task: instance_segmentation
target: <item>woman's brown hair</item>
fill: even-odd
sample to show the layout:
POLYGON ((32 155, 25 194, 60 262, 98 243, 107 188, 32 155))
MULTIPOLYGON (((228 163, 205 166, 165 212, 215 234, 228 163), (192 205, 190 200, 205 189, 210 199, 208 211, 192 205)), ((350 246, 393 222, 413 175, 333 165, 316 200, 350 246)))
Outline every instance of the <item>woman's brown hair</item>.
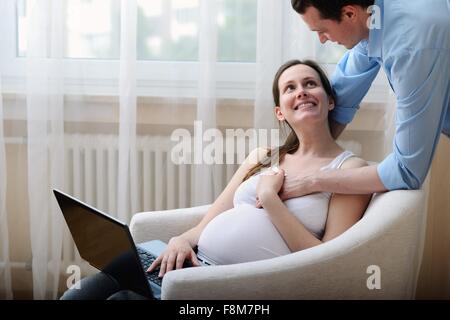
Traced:
MULTIPOLYGON (((309 60, 289 60, 279 68, 275 75, 273 83, 272 90, 275 106, 280 106, 280 94, 278 82, 284 71, 295 65, 306 65, 317 71, 325 91, 332 100, 336 103, 336 97, 327 76, 320 66, 316 62, 309 60)), ((243 180, 244 181, 251 177, 263 168, 269 167, 272 162, 276 162, 274 157, 278 156, 280 163, 287 153, 291 154, 298 150, 299 144, 299 139, 288 122, 286 120, 286 123, 289 127, 291 131, 287 137, 283 145, 273 150, 268 150, 267 154, 264 159, 254 166, 246 175, 243 180)))

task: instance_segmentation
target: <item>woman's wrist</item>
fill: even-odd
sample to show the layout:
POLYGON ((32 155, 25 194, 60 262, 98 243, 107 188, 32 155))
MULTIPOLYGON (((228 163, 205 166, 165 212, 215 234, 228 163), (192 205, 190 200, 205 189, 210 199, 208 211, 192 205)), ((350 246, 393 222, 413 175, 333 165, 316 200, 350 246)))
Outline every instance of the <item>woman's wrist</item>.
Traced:
POLYGON ((258 197, 262 205, 264 206, 264 204, 268 204, 268 202, 271 202, 277 199, 277 198, 280 199, 279 196, 276 191, 271 190, 267 190, 263 192, 261 192, 258 196, 258 197))
POLYGON ((195 236, 190 233, 191 231, 190 229, 189 231, 182 234, 178 236, 177 236, 180 240, 185 241, 193 248, 198 244, 194 241, 195 236))

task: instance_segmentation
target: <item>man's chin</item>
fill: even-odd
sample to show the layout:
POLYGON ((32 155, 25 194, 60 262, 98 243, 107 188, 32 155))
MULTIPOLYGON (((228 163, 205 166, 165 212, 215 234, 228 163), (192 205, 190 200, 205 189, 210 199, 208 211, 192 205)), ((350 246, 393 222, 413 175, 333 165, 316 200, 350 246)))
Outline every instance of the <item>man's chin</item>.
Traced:
POLYGON ((347 49, 349 50, 353 48, 359 44, 363 39, 359 40, 361 41, 354 41, 351 43, 340 44, 342 45, 347 49))
POLYGON ((342 44, 345 48, 349 50, 356 46, 356 44, 342 44))

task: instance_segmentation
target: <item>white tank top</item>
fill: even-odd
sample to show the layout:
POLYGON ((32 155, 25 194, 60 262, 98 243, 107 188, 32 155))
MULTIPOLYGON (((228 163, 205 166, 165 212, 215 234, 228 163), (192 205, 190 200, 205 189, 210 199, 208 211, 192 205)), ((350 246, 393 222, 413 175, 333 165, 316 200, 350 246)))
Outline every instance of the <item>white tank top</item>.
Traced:
MULTIPOLYGON (((232 264, 271 258, 291 253, 283 238, 272 223, 270 218, 265 209, 255 208, 256 196, 256 187, 261 174, 257 174, 244 181, 236 190, 233 201, 235 207, 220 214, 210 221, 201 234, 198 243, 198 257, 215 264, 232 264)), ((307 229, 320 239, 323 235, 327 218, 330 193, 317 193, 284 201, 287 207, 307 229)), ((354 155, 351 151, 345 151, 320 170, 340 168, 343 162, 354 155)))

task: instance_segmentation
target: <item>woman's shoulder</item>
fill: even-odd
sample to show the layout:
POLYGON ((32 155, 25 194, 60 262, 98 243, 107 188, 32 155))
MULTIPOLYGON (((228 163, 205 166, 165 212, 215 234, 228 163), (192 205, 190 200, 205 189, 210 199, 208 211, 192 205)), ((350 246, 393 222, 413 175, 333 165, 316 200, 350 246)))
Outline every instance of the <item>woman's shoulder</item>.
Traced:
POLYGON ((251 165, 255 165, 261 162, 267 155, 270 149, 269 148, 259 147, 251 151, 246 160, 247 163, 251 165))
POLYGON ((362 167, 367 166, 369 165, 366 160, 355 155, 351 155, 343 162, 340 168, 343 169, 348 169, 362 167))

